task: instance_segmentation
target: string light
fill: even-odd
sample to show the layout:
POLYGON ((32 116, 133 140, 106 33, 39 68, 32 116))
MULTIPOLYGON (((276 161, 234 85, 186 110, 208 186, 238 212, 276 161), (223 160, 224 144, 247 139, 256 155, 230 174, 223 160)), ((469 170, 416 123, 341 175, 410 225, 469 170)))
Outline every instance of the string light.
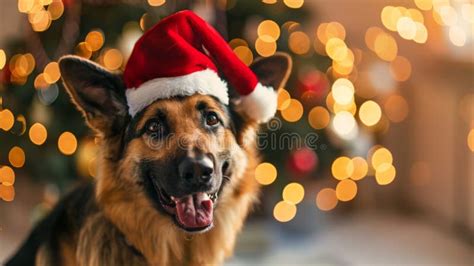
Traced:
POLYGON ((255 177, 258 183, 262 184, 263 185, 269 185, 273 183, 276 179, 277 175, 277 170, 275 166, 270 163, 266 162, 265 162, 258 165, 255 170, 255 177))

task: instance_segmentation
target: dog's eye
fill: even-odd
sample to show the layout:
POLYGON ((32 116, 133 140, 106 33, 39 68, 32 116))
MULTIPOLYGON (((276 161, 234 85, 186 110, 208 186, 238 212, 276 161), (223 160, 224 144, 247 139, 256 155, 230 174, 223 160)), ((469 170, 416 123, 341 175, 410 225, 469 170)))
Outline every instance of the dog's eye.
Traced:
POLYGON ((210 126, 214 126, 218 124, 220 122, 218 117, 216 113, 212 112, 209 112, 206 116, 206 125, 210 126))
POLYGON ((151 120, 153 121, 149 121, 146 126, 146 130, 148 134, 160 134, 162 132, 163 128, 160 122, 159 121, 151 120))

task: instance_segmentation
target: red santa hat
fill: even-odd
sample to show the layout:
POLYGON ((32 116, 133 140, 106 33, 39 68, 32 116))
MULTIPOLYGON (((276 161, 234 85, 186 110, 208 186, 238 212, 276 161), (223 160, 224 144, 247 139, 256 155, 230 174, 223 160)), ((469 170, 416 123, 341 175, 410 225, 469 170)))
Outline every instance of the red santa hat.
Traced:
POLYGON ((255 74, 235 55, 230 47, 215 29, 191 11, 181 11, 162 20, 147 32, 137 41, 124 71, 124 82, 127 87, 126 94, 130 114, 132 117, 158 99, 164 99, 176 96, 189 96, 197 93, 214 96, 224 104, 229 104, 228 88, 225 81, 219 77, 218 70, 224 75, 226 79, 236 90, 240 96, 240 104, 248 116, 259 122, 266 122, 275 115, 277 104, 277 94, 272 87, 263 86, 258 80, 255 74))

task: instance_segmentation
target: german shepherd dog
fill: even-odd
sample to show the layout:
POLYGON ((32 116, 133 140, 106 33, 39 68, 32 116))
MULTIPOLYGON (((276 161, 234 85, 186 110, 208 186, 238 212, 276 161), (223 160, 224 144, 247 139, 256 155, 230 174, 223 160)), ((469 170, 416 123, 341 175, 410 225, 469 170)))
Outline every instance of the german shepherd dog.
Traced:
MULTIPOLYGON (((237 234, 241 229, 245 218, 258 198, 259 186, 254 177, 254 170, 259 161, 256 139, 259 124, 247 116, 240 108, 235 98, 227 107, 211 96, 197 94, 190 96, 157 100, 133 118, 128 114, 124 86, 121 74, 109 72, 91 61, 72 56, 65 56, 59 62, 64 85, 73 102, 85 118, 86 123, 96 135, 100 148, 98 159, 98 176, 94 181, 80 186, 64 197, 47 217, 37 225, 15 256, 6 265, 183 265, 222 264, 225 258, 232 254, 237 234)), ((262 84, 277 89, 285 85, 291 69, 291 61, 288 55, 280 53, 273 56, 256 60, 250 67, 262 84)))

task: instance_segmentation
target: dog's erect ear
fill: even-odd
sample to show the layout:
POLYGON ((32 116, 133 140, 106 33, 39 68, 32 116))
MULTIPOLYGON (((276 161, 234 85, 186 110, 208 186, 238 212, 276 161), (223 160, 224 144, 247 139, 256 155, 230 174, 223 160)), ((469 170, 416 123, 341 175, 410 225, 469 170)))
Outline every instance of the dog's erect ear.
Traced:
MULTIPOLYGON (((256 59, 250 67, 257 77, 260 83, 265 86, 269 86, 273 87, 275 91, 284 86, 285 86, 291 72, 292 66, 292 62, 291 58, 288 54, 279 52, 274 55, 269 57, 256 59)), ((259 126, 258 122, 246 115, 246 110, 241 108, 237 105, 231 110, 238 115, 233 115, 235 127, 239 144, 244 144, 244 141, 248 132, 254 133, 259 126)), ((276 109, 276 102, 275 107, 276 109)))
POLYGON ((105 135, 112 135, 117 133, 124 125, 125 120, 128 115, 125 94, 125 87, 121 78, 118 74, 111 73, 94 62, 74 56, 65 56, 60 59, 59 64, 61 74, 66 90, 71 97, 72 101, 83 114, 88 125, 93 129, 105 135))
POLYGON ((276 90, 286 85, 292 66, 292 61, 290 56, 285 53, 279 52, 274 55, 269 57, 256 59, 250 66, 253 72, 257 75, 259 82, 265 86, 272 86, 276 90))

